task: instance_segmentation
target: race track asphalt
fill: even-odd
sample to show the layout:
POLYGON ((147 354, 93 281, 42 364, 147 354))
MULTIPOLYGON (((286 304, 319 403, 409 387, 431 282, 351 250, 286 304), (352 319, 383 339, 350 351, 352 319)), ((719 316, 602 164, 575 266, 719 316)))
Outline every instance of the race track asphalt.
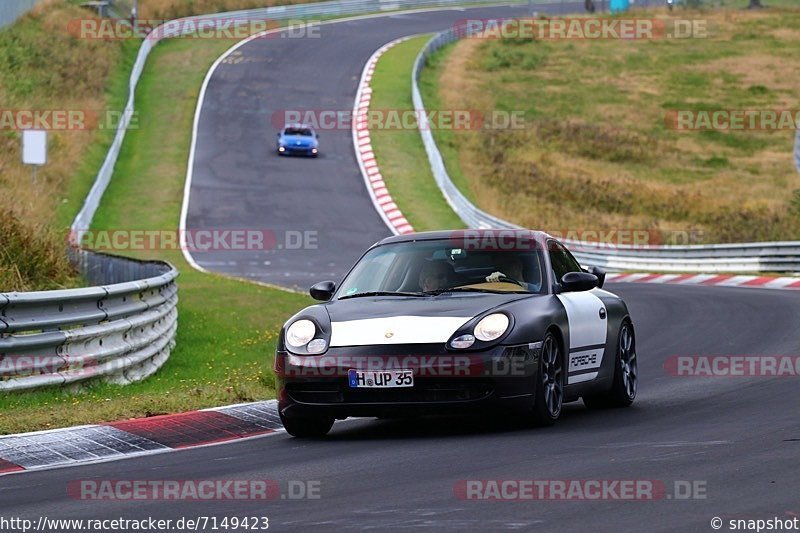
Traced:
MULTIPOLYGON (((29 472, 0 478, 0 516, 49 519, 178 518, 269 516, 271 531, 426 529, 430 530, 711 531, 711 517, 757 519, 800 517, 800 483, 797 463, 800 456, 800 390, 797 377, 707 378, 672 377, 663 367, 675 355, 797 355, 800 351, 800 295, 793 292, 696 286, 619 284, 608 287, 626 298, 637 328, 641 380, 638 401, 629 409, 591 411, 571 403, 553 428, 529 429, 502 418, 441 418, 410 420, 350 420, 337 423, 328 438, 312 441, 294 439, 283 433, 210 447, 55 470, 29 472), (216 480, 271 479, 285 486, 290 480, 319 482, 319 499, 203 502, 171 501, 81 501, 68 494, 70 481, 81 480, 216 480), (478 479, 599 480, 655 480, 675 497, 675 484, 693 483, 704 489, 704 498, 665 498, 654 501, 468 501, 457 498, 455 488, 461 481, 478 479)), ((275 231, 318 231, 318 249, 196 254, 197 261, 209 269, 282 285, 304 287, 320 279, 340 277, 367 245, 389 234, 371 204, 355 162, 349 131, 324 131, 321 138, 323 154, 319 159, 283 159, 273 155, 275 129, 271 116, 278 109, 351 109, 360 70, 373 50, 396 37, 440 29, 460 18, 522 14, 524 7, 411 14, 322 26, 322 39, 262 39, 243 46, 235 61, 223 63, 212 78, 201 116, 188 222, 188 228, 260 228, 275 231)))
MULTIPOLYGON (((197 263, 208 270, 237 275, 264 282, 304 290, 317 281, 329 279, 339 281, 366 248, 391 234, 374 208, 357 165, 349 128, 321 130, 320 134, 321 152, 319 158, 279 157, 275 151, 277 132, 282 125, 286 110, 351 111, 361 73, 367 60, 379 46, 402 36, 443 30, 463 19, 526 15, 526 6, 418 12, 323 25, 303 38, 288 38, 281 34, 248 42, 220 64, 209 81, 198 124, 194 164, 186 226, 188 230, 241 229, 267 233, 268 249, 215 250, 192 253, 197 263), (309 246, 296 246, 304 235, 309 246)), ((575 2, 536 7, 539 11, 564 12, 577 10, 575 2)))
POLYGON ((797 354, 800 336, 796 321, 800 313, 800 297, 791 291, 623 284, 609 287, 627 299, 637 326, 641 379, 639 396, 633 408, 590 412, 579 403, 570 405, 554 428, 526 429, 509 421, 494 419, 349 420, 337 423, 328 438, 317 441, 295 440, 284 433, 223 445, 78 467, 0 477, 0 516, 67 518, 160 518, 269 516, 271 530, 396 530, 413 528, 435 530, 710 531, 711 517, 754 519, 800 516, 800 481, 796 462, 800 454, 799 390, 797 377, 759 378, 691 378, 670 376, 662 365, 672 355, 797 354), (67 495, 68 482, 79 479, 137 479, 160 480, 211 479, 271 479, 286 485, 290 480, 319 482, 319 500, 195 502, 155 501, 119 502, 78 501, 67 495), (657 480, 673 495, 675 482, 699 482, 705 489, 705 499, 642 501, 466 501, 455 497, 454 485, 470 479, 657 480))

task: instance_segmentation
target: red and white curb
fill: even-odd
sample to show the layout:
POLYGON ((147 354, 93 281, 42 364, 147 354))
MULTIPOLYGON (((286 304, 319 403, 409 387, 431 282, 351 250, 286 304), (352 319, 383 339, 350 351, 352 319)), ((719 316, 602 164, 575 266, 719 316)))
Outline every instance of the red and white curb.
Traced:
POLYGON ((736 287, 770 289, 800 290, 800 277, 773 277, 749 275, 686 274, 612 273, 608 273, 606 277, 606 282, 615 283, 645 283, 690 285, 736 287))
POLYGON ((115 422, 4 436, 0 437, 0 475, 35 470, 114 460, 132 456, 138 456, 208 445, 277 432, 282 429, 275 400, 233 405, 203 410, 115 422))
POLYGON ((393 200, 387 188, 378 166, 372 146, 367 117, 373 91, 370 84, 379 58, 388 50, 394 46, 414 36, 408 36, 387 43, 377 50, 369 59, 364 67, 355 100, 353 112, 352 133, 355 152, 358 163, 369 194, 378 213, 389 228, 395 235, 413 233, 414 229, 393 200))

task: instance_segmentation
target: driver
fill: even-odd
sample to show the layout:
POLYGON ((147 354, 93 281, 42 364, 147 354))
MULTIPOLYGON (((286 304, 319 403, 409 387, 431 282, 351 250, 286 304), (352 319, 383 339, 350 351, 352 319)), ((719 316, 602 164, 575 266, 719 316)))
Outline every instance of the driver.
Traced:
POLYGON ((422 291, 425 292, 447 288, 450 281, 452 272, 450 266, 440 261, 425 262, 419 274, 419 285, 422 291))

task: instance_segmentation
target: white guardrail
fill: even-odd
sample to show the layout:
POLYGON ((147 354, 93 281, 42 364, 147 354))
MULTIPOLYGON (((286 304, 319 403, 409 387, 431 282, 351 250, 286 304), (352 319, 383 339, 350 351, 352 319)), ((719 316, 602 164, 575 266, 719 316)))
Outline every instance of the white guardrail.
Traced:
POLYGON ((177 270, 169 264, 158 261, 144 262, 71 248, 68 255, 94 287, 51 291, 0 293, 0 391, 22 390, 50 386, 77 384, 88 379, 101 378, 111 383, 125 384, 145 378, 154 372, 167 360, 174 345, 177 326, 177 270))
MULTIPOLYGON (((800 241, 705 245, 676 245, 652 246, 612 245, 582 241, 564 240, 581 264, 602 267, 612 271, 711 272, 800 272, 800 241)), ((437 34, 425 45, 416 59, 412 74, 412 98, 416 114, 419 118, 419 129, 434 178, 448 203, 469 228, 491 228, 522 229, 517 225, 498 218, 483 211, 469 201, 451 180, 428 123, 418 83, 418 78, 429 56, 444 46, 468 35, 468 27, 451 29, 437 34)), ((798 132, 795 159, 800 172, 800 133, 798 132)))
POLYGON ((794 158, 795 166, 798 172, 800 172, 800 129, 798 129, 796 133, 795 141, 794 154, 794 158))

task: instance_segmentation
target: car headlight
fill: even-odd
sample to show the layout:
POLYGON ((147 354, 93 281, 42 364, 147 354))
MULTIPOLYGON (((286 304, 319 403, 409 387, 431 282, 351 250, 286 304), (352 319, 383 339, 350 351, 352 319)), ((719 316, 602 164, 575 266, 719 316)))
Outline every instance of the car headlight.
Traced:
POLYGON ((477 339, 483 341, 492 341, 503 335, 508 328, 509 324, 509 319, 507 315, 500 313, 495 313, 487 316, 480 320, 474 329, 474 334, 477 339))
POLYGON ((286 342, 291 346, 297 348, 303 347, 312 340, 316 332, 316 325, 311 321, 306 319, 302 319, 294 322, 286 331, 286 342))
POLYGON ((306 350, 311 354, 318 354, 324 352, 327 348, 327 343, 325 339, 318 338, 309 342, 307 346, 306 345, 306 350))
POLYGON ((470 347, 474 344, 475 340, 474 336, 469 334, 465 334, 458 337, 452 340, 450 344, 452 348, 461 349, 465 349, 470 347))

